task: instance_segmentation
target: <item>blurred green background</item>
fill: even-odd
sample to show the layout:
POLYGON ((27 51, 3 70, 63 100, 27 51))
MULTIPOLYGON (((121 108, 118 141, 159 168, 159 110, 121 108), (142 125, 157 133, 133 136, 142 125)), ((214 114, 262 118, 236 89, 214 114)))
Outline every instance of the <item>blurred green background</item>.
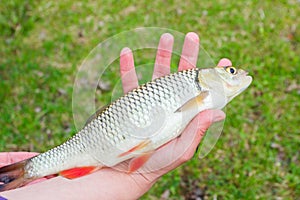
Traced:
MULTIPOLYGON (((76 132, 72 114, 72 88, 77 70, 86 55, 100 42, 120 32, 139 27, 150 26, 168 28, 185 33, 193 31, 200 35, 202 45, 211 56, 216 64, 221 57, 229 57, 235 66, 246 68, 254 78, 253 85, 228 105, 226 112, 227 116, 223 132, 216 146, 208 156, 200 160, 195 158, 160 179, 142 199, 195 199, 199 197, 207 199, 300 199, 300 171, 299 162, 300 133, 299 129, 300 121, 300 45, 300 2, 296 0, 284 1, 242 1, 228 2, 223 0, 201 1, 148 1, 142 0, 134 4, 127 1, 45 1, 13 0, 0 2, 0 151, 34 151, 41 152, 61 143, 76 132)), ((101 105, 108 103, 110 99, 110 86, 119 76, 117 68, 114 73, 109 74, 111 82, 99 89, 101 105)))

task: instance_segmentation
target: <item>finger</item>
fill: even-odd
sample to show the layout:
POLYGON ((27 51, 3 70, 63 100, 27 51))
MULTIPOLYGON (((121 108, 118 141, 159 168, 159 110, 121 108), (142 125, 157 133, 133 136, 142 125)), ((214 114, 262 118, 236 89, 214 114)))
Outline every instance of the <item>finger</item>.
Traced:
POLYGON ((193 32, 190 32, 186 35, 182 51, 181 58, 179 64, 178 71, 182 71, 182 70, 194 68, 196 67, 197 59, 199 51, 199 38, 197 34, 193 32))
POLYGON ((174 38, 171 34, 167 33, 166 33, 161 36, 157 51, 155 63, 154 70, 152 78, 153 79, 166 75, 170 73, 170 65, 172 53, 173 46, 174 40, 174 38))
POLYGON ((217 65, 219 67, 223 67, 232 66, 232 62, 228 59, 226 58, 222 58, 217 65))
POLYGON ((3 166, 17 162, 30 158, 37 155, 39 153, 25 152, 3 152, 1 153, 0 154, 0 166, 3 166))
POLYGON ((225 114, 219 110, 208 110, 200 113, 192 120, 182 133, 180 137, 170 142, 159 149, 155 152, 145 166, 143 166, 140 172, 154 172, 147 175, 148 179, 153 180, 173 169, 177 167, 184 162, 188 160, 193 156, 196 149, 199 143, 203 137, 205 132, 212 123, 218 121, 225 119, 225 114))
POLYGON ((125 47, 127 48, 123 48, 120 54, 120 69, 122 84, 124 93, 126 93, 137 87, 138 87, 138 81, 134 65, 134 60, 132 52, 129 48, 125 47))
POLYGON ((172 158, 174 159, 174 163, 176 166, 179 165, 188 160, 193 156, 196 149, 201 140, 205 134, 206 130, 210 127, 212 123, 222 120, 226 117, 223 111, 219 110, 207 110, 198 114, 189 124, 178 139, 174 141, 174 146, 172 150, 173 154, 176 156, 172 158), (177 155, 181 155, 180 157, 177 155))
POLYGON ((206 110, 195 117, 189 125, 185 130, 181 136, 177 141, 179 145, 176 148, 179 150, 184 148, 187 147, 186 150, 183 155, 181 161, 189 160, 194 154, 200 142, 204 136, 207 130, 212 124, 212 123, 224 120, 225 116, 224 112, 220 110, 206 110))

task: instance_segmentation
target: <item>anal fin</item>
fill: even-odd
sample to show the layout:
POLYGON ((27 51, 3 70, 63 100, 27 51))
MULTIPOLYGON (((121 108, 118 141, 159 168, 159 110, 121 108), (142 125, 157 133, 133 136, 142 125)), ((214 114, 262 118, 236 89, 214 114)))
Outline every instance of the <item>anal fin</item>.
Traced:
POLYGON ((84 176, 93 172, 97 170, 101 169, 101 167, 95 166, 86 166, 84 167, 78 167, 65 170, 60 172, 59 175, 69 179, 73 179, 84 176))

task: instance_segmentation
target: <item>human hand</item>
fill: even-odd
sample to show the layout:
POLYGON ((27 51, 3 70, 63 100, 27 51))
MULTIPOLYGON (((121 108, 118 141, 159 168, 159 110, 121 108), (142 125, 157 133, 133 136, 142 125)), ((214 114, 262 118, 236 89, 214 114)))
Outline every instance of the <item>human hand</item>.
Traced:
MULTIPOLYGON (((223 119, 225 115, 222 111, 214 110, 202 112, 192 120, 192 121, 185 129, 180 137, 173 140, 156 151, 142 168, 136 173, 129 174, 112 168, 105 168, 94 173, 74 180, 69 180, 62 177, 58 177, 33 185, 2 193, 0 194, 10 199, 32 199, 33 196, 36 199, 130 199, 136 199, 149 190, 159 177, 180 165, 190 159, 193 155, 206 130, 212 123, 223 119), (151 171, 154 167, 159 170, 151 171)), ((158 48, 154 70, 153 77, 154 78, 170 73, 170 63, 174 38, 169 34, 164 34, 161 38, 158 48)), ((121 74, 124 92, 126 92, 138 86, 138 83, 134 67, 134 62, 132 53, 129 48, 124 48, 121 53, 120 63, 121 69, 121 74)), ((199 49, 199 41, 198 36, 194 33, 189 33, 186 37, 184 44, 178 70, 182 70, 195 67, 199 49)), ((218 65, 223 66, 231 65, 230 61, 226 59, 222 59, 218 65)))
MULTIPOLYGON (((206 110, 206 111, 199 113, 190 123, 183 132, 180 137, 175 139, 155 152, 143 167, 138 171, 148 183, 153 184, 159 177, 177 167, 192 158, 198 145, 205 133, 205 132, 213 122, 219 121, 225 118, 225 114, 219 110, 206 110), (160 170, 153 171, 153 169, 158 169, 160 170)), ((170 73, 170 67, 174 37, 170 34, 167 33, 162 35, 160 41, 157 52, 153 75, 152 78, 153 79, 166 75, 170 73)), ((135 71, 133 55, 129 48, 125 48, 121 51, 120 68, 124 94, 138 86, 138 79, 135 71)), ((186 35, 178 68, 178 71, 194 68, 196 67, 197 60, 199 49, 199 39, 197 34, 191 32, 186 35)), ((218 66, 232 66, 231 60, 224 58, 219 61, 218 66)), ((146 184, 145 182, 139 184, 146 184)))
POLYGON ((29 152, 0 152, 0 167, 4 166, 21 161, 32 157, 36 155, 37 155, 37 153, 29 152))
MULTIPOLYGON (((31 158, 37 155, 38 155, 38 153, 32 152, 0 152, 0 167, 2 167, 8 165, 24 160, 31 158)), ((28 184, 29 185, 46 180, 48 179, 46 178, 40 178, 38 179, 33 181, 28 184)))

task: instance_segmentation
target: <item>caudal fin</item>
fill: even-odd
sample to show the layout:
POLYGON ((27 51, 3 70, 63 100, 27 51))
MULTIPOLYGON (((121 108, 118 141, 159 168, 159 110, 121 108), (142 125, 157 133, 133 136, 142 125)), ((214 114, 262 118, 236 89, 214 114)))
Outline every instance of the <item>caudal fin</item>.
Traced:
POLYGON ((31 180, 24 177, 25 171, 24 172, 24 167, 27 162, 27 160, 26 160, 6 166, 0 168, 0 192, 17 188, 22 186, 31 181, 33 180, 31 178, 31 180))

